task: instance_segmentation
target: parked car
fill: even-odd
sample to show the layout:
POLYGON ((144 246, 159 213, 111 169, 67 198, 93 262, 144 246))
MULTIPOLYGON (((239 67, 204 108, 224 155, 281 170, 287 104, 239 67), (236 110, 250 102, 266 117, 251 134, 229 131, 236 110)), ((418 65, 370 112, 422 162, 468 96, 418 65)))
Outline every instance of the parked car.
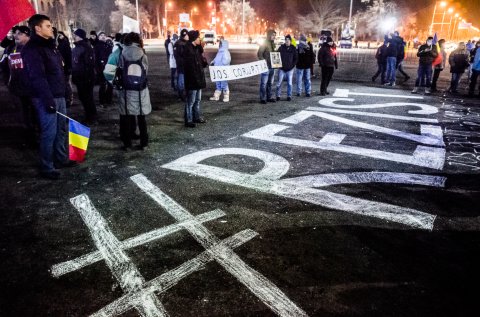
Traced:
POLYGON ((203 37, 203 40, 205 44, 210 44, 215 45, 216 43, 216 36, 214 31, 206 30, 201 30, 201 37, 203 37))

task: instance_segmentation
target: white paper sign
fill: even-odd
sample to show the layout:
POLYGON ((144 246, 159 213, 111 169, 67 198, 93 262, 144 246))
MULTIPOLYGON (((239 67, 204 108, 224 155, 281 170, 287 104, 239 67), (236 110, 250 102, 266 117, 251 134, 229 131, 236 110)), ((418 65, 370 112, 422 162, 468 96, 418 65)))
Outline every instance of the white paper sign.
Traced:
POLYGON ((271 67, 274 68, 282 68, 282 63, 281 56, 280 52, 270 52, 271 62, 271 67))
POLYGON ((179 21, 182 23, 189 22, 190 20, 189 14, 187 13, 181 13, 183 14, 179 14, 179 21))
POLYGON ((138 21, 127 16, 123 15, 123 28, 122 32, 124 33, 128 33, 133 32, 140 33, 139 25, 138 21))
POLYGON ((268 71, 268 68, 265 60, 258 61, 244 64, 224 66, 209 66, 210 73, 210 77, 212 82, 223 81, 227 81, 250 77, 258 75, 268 71))

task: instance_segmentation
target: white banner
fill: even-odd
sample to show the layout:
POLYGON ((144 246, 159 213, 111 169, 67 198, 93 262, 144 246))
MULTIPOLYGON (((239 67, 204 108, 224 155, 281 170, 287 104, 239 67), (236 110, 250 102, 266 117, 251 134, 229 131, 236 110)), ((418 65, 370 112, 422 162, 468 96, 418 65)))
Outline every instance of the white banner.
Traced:
POLYGON ((265 60, 258 61, 244 64, 224 66, 209 66, 210 74, 210 78, 212 82, 223 81, 227 81, 250 77, 258 75, 268 71, 268 68, 265 60))
POLYGON ((123 28, 122 32, 125 33, 135 32, 140 34, 139 24, 138 21, 127 16, 123 15, 123 28))
POLYGON ((183 23, 188 22, 190 21, 190 17, 189 14, 185 13, 181 13, 183 14, 179 14, 179 22, 183 23))

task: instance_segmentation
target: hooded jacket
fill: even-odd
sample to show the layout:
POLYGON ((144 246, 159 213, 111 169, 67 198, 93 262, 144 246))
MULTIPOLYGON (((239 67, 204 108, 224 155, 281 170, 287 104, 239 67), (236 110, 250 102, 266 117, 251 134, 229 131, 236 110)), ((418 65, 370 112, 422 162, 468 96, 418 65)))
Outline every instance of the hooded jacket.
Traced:
MULTIPOLYGON (((145 115, 150 114, 152 109, 148 86, 141 91, 125 90, 114 90, 116 96, 118 101, 118 108, 121 115, 145 115), (128 113, 127 114, 125 108, 127 108, 128 113)), ((138 44, 134 43, 124 47, 121 52, 121 57, 119 60, 118 66, 123 68, 124 60, 129 61, 137 61, 141 59, 144 67, 147 71, 148 76, 148 59, 143 49, 138 44)))
POLYGON ((310 69, 311 67, 315 62, 315 55, 313 51, 313 47, 311 43, 307 43, 300 41, 297 47, 298 58, 296 66, 297 69, 310 69))
POLYGON ((323 67, 329 67, 334 68, 332 67, 338 68, 338 64, 337 60, 336 49, 328 44, 329 43, 323 43, 318 53, 318 61, 320 66, 323 67))
POLYGON ((221 45, 212 63, 215 66, 226 66, 230 65, 231 61, 231 55, 229 51, 229 42, 226 40, 221 40, 221 45))
POLYGON ((40 98, 46 107, 55 107, 54 98, 64 98, 66 89, 62 56, 56 48, 54 39, 45 39, 33 33, 31 37, 22 50, 21 54, 24 65, 24 70, 28 76, 29 94, 32 98, 40 98))
POLYGON ((270 40, 271 36, 276 32, 270 29, 267 33, 267 37, 263 45, 260 46, 258 52, 257 51, 257 56, 259 60, 266 60, 268 68, 271 69, 271 60, 270 53, 275 51, 275 46, 274 41, 270 40))
POLYGON ((298 59, 298 54, 296 48, 292 45, 287 46, 286 44, 282 44, 279 49, 278 52, 280 52, 282 63, 282 70, 287 72, 291 70, 296 66, 298 59))
POLYGON ((205 65, 204 64, 203 53, 203 49, 200 45, 194 46, 190 41, 185 45, 184 62, 185 86, 185 90, 198 90, 206 88, 206 83, 204 69, 205 65))

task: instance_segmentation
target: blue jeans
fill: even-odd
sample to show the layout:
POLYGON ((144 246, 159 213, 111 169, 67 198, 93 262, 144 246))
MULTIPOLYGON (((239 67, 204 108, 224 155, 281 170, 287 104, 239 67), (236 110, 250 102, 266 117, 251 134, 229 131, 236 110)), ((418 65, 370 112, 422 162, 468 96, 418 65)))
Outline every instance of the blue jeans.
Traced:
POLYGON ((311 69, 309 68, 307 69, 296 69, 296 90, 297 94, 301 94, 302 92, 302 78, 305 88, 306 95, 307 94, 311 94, 311 75, 310 73, 311 69))
POLYGON ((177 75, 176 68, 170 68, 171 72, 171 88, 175 90, 176 92, 177 88, 177 75))
POLYGON ((185 106, 185 117, 186 123, 191 123, 191 122, 199 120, 201 116, 200 113, 200 104, 202 91, 201 89, 199 90, 188 90, 187 93, 187 100, 185 106))
POLYGON ((386 79, 386 81, 390 83, 394 83, 396 80, 396 57, 387 57, 386 79))
POLYGON ((265 101, 272 98, 272 86, 274 82, 275 69, 268 69, 270 70, 266 72, 261 74, 260 91, 260 100, 265 101))
POLYGON ((432 65, 430 64, 419 64, 419 66, 417 72, 417 78, 415 83, 415 87, 419 87, 421 83, 422 84, 425 83, 426 88, 430 88, 431 84, 432 72, 432 65))
POLYGON ((287 97, 291 97, 292 93, 292 88, 293 76, 294 68, 289 71, 285 71, 281 69, 279 69, 278 76, 278 78, 276 90, 276 96, 279 97, 281 96, 281 91, 283 80, 286 75, 287 78, 287 97))
MULTIPOLYGON (((60 164, 65 163, 68 159, 68 154, 66 145, 67 131, 67 120, 62 116, 55 113, 47 113, 44 101, 38 98, 32 98, 32 104, 33 104, 38 116, 40 131, 40 143, 39 147, 40 157, 40 168, 42 172, 49 172, 55 169, 54 163, 60 164)), ((66 114, 66 105, 65 98, 55 98, 54 100, 58 112, 66 114)))
POLYGON ((184 73, 178 72, 177 73, 177 89, 180 97, 182 95, 185 88, 184 79, 184 73))
POLYGON ((227 92, 225 91, 229 91, 228 82, 229 81, 217 81, 216 84, 216 90, 227 92))
POLYGON ((457 92, 458 84, 463 74, 464 73, 452 73, 451 76, 450 92, 457 92))

